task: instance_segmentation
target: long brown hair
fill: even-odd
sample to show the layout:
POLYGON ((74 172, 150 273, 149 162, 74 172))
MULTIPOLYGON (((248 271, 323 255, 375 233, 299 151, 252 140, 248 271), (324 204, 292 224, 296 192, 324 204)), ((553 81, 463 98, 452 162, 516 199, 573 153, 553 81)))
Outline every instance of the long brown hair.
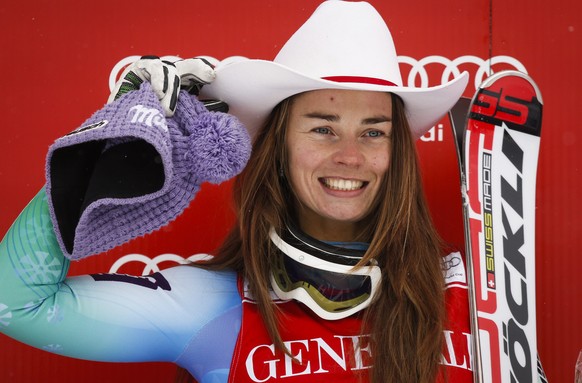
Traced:
MULTIPOLYGON (((439 237, 432 223, 423 192, 416 151, 401 99, 393 95, 393 121, 391 162, 371 214, 366 220, 368 226, 362 233, 371 233, 363 239, 371 244, 361 264, 375 258, 382 270, 381 291, 365 313, 362 332, 371 334, 374 365, 370 372, 372 382, 414 383, 434 381, 438 373, 443 343, 444 295, 440 256, 442 251, 439 237)), ((285 131, 293 100, 292 96, 278 105, 263 128, 255 139, 252 155, 244 171, 234 183, 233 192, 237 215, 237 221, 214 259, 204 266, 213 269, 233 269, 243 274, 250 284, 249 288, 255 298, 266 327, 275 346, 280 350, 286 351, 277 327, 276 308, 270 297, 270 273, 274 250, 269 239, 269 227, 280 228, 290 217, 289 209, 291 198, 286 179, 285 131)))

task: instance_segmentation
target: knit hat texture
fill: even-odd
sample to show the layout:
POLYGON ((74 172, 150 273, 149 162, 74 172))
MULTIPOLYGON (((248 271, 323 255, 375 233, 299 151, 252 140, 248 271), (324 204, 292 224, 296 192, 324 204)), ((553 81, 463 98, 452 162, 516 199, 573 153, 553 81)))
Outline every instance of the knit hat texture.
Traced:
MULTIPOLYGON (((208 111, 196 97, 185 92, 181 92, 175 114, 170 118, 165 118, 159 102, 150 85, 146 81, 138 91, 131 92, 93 114, 81 127, 59 139, 49 149, 46 168, 46 187, 50 213, 60 247, 69 259, 79 259, 108 250, 132 239, 158 229, 176 218, 189 204, 199 190, 203 182, 220 183, 240 173, 246 164, 251 152, 250 138, 244 126, 232 115, 208 111), (152 151, 146 162, 154 165, 145 168, 145 177, 139 177, 137 184, 147 183, 149 169, 159 169, 151 172, 151 179, 159 178, 159 185, 146 187, 142 193, 132 185, 121 185, 118 191, 115 182, 105 182, 99 164, 111 153, 127 147, 136 147, 140 145, 148 149, 137 155, 152 151)), ((110 170, 116 170, 116 166, 109 166, 110 170)))

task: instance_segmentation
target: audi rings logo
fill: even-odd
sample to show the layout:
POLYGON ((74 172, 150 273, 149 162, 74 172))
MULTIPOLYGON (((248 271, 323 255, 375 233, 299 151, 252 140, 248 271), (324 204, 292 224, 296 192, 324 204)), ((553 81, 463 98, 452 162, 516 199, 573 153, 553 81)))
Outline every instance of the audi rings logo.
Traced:
POLYGON ((125 255, 116 260, 116 261, 110 268, 109 273, 119 273, 124 266, 135 262, 144 264, 144 267, 140 275, 149 275, 153 273, 161 271, 160 264, 167 262, 172 262, 178 264, 187 264, 207 260, 212 258, 212 255, 206 254, 196 254, 187 258, 174 254, 162 254, 152 258, 142 254, 133 253, 125 255))
POLYGON ((466 282, 466 279, 464 263, 460 253, 456 252, 450 254, 443 258, 442 267, 443 274, 445 281, 446 286, 449 287, 460 284, 465 286, 466 282))
POLYGON ((496 72, 509 69, 517 70, 524 73, 527 73, 525 66, 518 60, 510 56, 496 56, 486 60, 476 56, 467 55, 451 60, 442 56, 433 55, 419 60, 406 56, 399 56, 399 63, 403 72, 409 67, 408 75, 404 82, 408 87, 425 87, 443 84, 458 76, 464 71, 469 72, 473 81, 474 88, 469 90, 474 91, 487 77, 496 72), (440 78, 432 81, 429 75, 438 74, 439 68, 442 68, 440 78))
MULTIPOLYGON (((464 71, 470 72, 474 88, 469 91, 474 91, 490 75, 501 70, 512 69, 527 73, 525 66, 514 57, 502 55, 486 59, 470 55, 461 56, 452 60, 442 56, 432 55, 418 60, 408 56, 399 56, 398 59, 403 76, 404 84, 409 87, 426 87, 439 85, 445 83, 459 75, 464 71)), ((141 56, 128 56, 117 63, 113 68, 109 77, 109 87, 112 92, 118 78, 127 66, 138 60, 141 56)), ((198 56, 207 60, 215 66, 235 61, 246 60, 247 58, 240 56, 232 56, 221 61, 209 56, 198 56)), ((173 62, 182 59, 177 56, 165 56, 161 59, 173 62)))

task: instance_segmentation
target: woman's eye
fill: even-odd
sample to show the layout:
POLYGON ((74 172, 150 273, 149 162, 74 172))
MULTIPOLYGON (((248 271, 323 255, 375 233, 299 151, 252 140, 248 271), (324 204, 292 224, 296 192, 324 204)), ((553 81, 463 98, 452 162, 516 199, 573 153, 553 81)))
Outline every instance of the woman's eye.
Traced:
POLYGON ((315 132, 321 134, 330 134, 331 132, 331 130, 329 128, 325 127, 319 127, 312 130, 315 132))
POLYGON ((365 134, 369 137, 380 137, 384 135, 385 135, 384 132, 377 130, 372 130, 370 131, 369 131, 365 134))

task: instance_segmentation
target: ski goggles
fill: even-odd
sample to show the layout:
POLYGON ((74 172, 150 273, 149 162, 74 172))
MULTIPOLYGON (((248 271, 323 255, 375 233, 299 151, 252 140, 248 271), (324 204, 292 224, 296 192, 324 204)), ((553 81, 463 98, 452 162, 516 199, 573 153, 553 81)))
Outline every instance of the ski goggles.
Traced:
POLYGON ((378 289, 381 278, 381 272, 379 266, 371 265, 355 267, 364 255, 364 251, 341 248, 317 241, 303 234, 295 228, 287 227, 279 236, 272 227, 270 236, 273 243, 280 251, 277 259, 272 269, 271 278, 273 290, 280 299, 287 300, 294 299, 300 301, 322 318, 328 320, 335 320, 347 317, 363 309, 369 305, 378 289))

